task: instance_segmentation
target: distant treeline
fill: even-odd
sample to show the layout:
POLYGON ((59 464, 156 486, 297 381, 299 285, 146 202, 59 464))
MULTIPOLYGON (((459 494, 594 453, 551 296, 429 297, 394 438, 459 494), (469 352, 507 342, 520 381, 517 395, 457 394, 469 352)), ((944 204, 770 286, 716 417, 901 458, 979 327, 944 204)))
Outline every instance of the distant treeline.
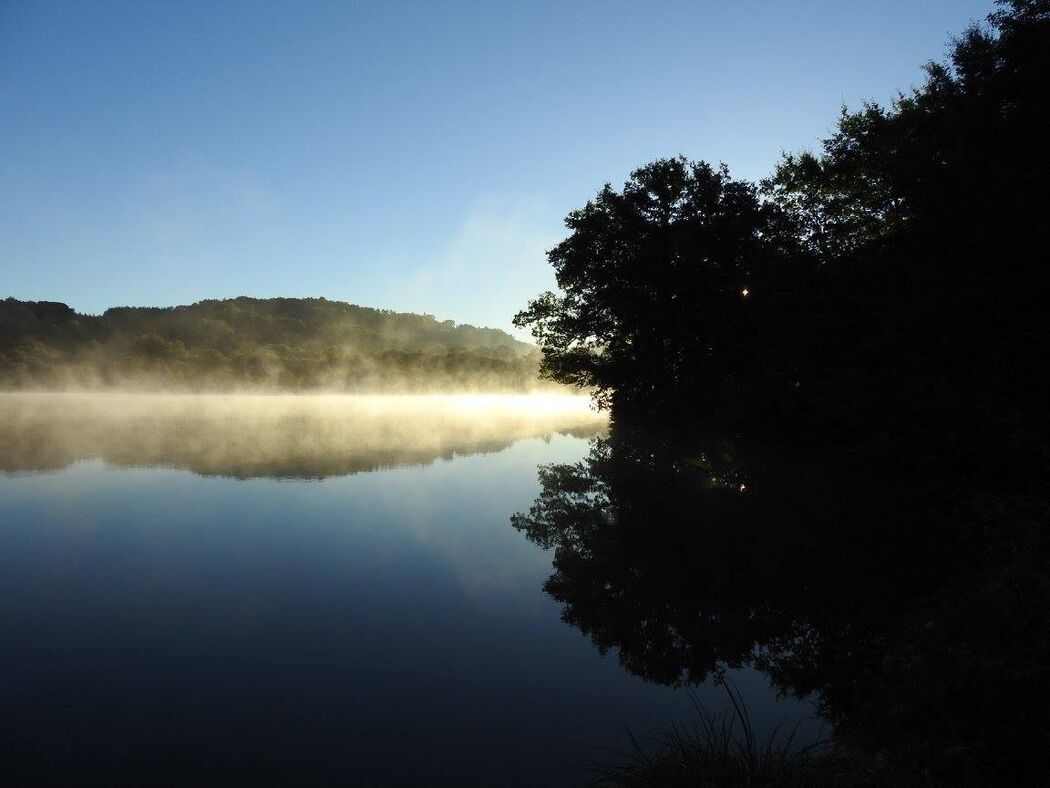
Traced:
POLYGON ((538 351, 501 330, 437 320, 432 316, 380 310, 324 299, 260 299, 241 297, 165 308, 121 307, 108 309, 100 316, 80 314, 64 303, 19 301, 10 297, 0 302, 0 388, 129 388, 212 390, 253 388, 267 389, 363 391, 422 390, 526 390, 537 386, 538 351))

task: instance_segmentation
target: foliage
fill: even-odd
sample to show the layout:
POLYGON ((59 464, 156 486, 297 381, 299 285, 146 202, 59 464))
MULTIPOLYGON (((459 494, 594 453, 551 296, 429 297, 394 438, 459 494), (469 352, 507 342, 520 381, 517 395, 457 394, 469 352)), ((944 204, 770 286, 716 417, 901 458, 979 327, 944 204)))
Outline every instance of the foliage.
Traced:
POLYGON ((737 433, 783 435, 852 449, 890 463, 907 457, 998 489, 1023 490, 1046 482, 1049 445, 1050 347, 1045 311, 1050 292, 1045 256, 1050 240, 1048 181, 1050 177, 1050 1, 1014 0, 955 41, 948 63, 929 65, 927 82, 886 108, 872 104, 844 113, 820 152, 789 155, 759 187, 731 179, 725 169, 679 159, 661 160, 635 171, 619 193, 608 186, 566 221, 571 235, 549 253, 563 293, 542 295, 515 317, 519 326, 531 326, 543 352, 542 375, 565 383, 594 387, 617 418, 686 416, 737 433))
MULTIPOLYGON (((1050 215, 1050 0, 1011 0, 954 42, 948 62, 928 64, 926 83, 886 107, 870 104, 841 114, 836 131, 817 152, 787 155, 769 178, 756 185, 731 179, 726 169, 679 159, 659 160, 634 172, 620 192, 609 187, 566 220, 570 236, 548 254, 563 292, 542 294, 515 318, 518 326, 531 326, 543 352, 542 375, 565 383, 594 387, 613 416, 613 429, 581 464, 540 468, 541 493, 530 511, 512 517, 513 526, 555 555, 545 590, 563 606, 563 617, 639 677, 669 685, 694 684, 743 664, 760 668, 785 692, 818 699, 822 716, 835 726, 835 746, 873 768, 875 784, 944 786, 1048 784, 1050 629, 1050 336, 1048 332, 1050 215)), ((731 751, 730 738, 670 731, 654 751, 604 775, 609 785, 799 784, 791 762, 771 759, 785 769, 748 783, 760 762, 731 751)), ((837 777, 834 761, 814 779, 837 777)))
POLYGON ((168 308, 112 308, 100 316, 80 315, 65 304, 0 300, 0 387, 82 387, 129 386, 150 388, 217 389, 242 388, 360 390, 482 389, 525 390, 535 386, 537 361, 534 349, 502 331, 436 320, 431 316, 376 310, 324 299, 255 299, 242 297, 168 308))
POLYGON ((614 392, 638 400, 672 385, 691 385, 700 359, 708 379, 722 373, 731 374, 735 364, 728 354, 729 346, 749 334, 744 289, 750 287, 754 271, 776 255, 768 239, 773 213, 761 203, 755 186, 731 179, 726 169, 679 159, 660 160, 634 172, 621 193, 607 186, 582 209, 571 213, 566 221, 572 235, 548 253, 563 294, 544 293, 514 319, 518 326, 530 325, 543 350, 542 373, 554 380, 596 388, 599 400, 608 405, 614 392))
POLYGON ((782 734, 779 730, 761 745, 753 730, 743 697, 735 687, 725 685, 732 705, 719 713, 710 712, 694 696, 695 718, 691 723, 676 723, 644 745, 632 737, 633 752, 628 760, 599 767, 591 783, 596 788, 692 788, 699 786, 725 788, 759 788, 763 786, 786 788, 826 788, 874 786, 881 785, 876 767, 822 739, 805 745, 796 739, 797 729, 782 734))

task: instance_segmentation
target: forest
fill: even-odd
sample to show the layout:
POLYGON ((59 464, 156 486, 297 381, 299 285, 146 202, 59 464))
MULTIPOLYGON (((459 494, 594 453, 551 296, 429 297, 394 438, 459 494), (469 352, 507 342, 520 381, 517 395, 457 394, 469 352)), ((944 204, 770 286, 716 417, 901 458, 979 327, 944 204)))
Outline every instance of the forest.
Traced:
POLYGON ((321 298, 285 298, 261 299, 242 297, 165 308, 115 307, 97 316, 78 313, 64 303, 19 301, 10 297, 0 302, 0 387, 9 389, 58 388, 96 389, 115 388, 214 391, 241 390, 426 391, 445 390, 525 391, 545 385, 537 379, 538 350, 500 330, 438 320, 432 316, 373 309, 321 298))

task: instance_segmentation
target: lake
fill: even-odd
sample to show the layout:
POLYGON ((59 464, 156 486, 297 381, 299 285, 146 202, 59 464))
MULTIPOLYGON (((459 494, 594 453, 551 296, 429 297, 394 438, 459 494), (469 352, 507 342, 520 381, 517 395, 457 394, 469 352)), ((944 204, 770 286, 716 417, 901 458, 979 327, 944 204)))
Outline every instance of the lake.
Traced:
MULTIPOLYGON (((608 427, 583 397, 509 397, 177 396, 106 394, 5 394, 0 396, 0 697, 4 768, 17 784, 191 784, 245 781, 286 784, 539 786, 578 784, 590 767, 631 749, 627 729, 640 737, 691 716, 694 697, 715 710, 726 706, 726 691, 708 678, 690 691, 627 668, 617 646, 598 648, 548 588, 554 554, 510 525, 512 514, 528 511, 541 492, 538 467, 581 461, 608 427)), ((814 716, 808 701, 779 699, 762 672, 741 665, 726 674, 744 696, 758 735, 814 716)))

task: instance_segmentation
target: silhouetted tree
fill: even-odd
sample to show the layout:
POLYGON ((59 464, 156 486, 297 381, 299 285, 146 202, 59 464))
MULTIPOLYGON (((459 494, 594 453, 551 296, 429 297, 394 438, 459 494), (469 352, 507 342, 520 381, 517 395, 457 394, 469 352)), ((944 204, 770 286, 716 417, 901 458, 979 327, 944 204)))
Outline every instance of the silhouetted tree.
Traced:
POLYGON ((596 387, 599 401, 621 419, 647 413, 714 421, 722 428, 785 435, 849 448, 882 461, 906 462, 922 457, 924 471, 959 475, 992 489, 1019 490, 1045 486, 1049 468, 1050 332, 1045 315, 1050 286, 1045 257, 1050 239, 1048 180, 1050 173, 1050 3, 1046 0, 1013 0, 955 42, 948 63, 929 65, 927 82, 886 108, 871 104, 844 114, 819 153, 788 156, 759 190, 705 164, 663 159, 636 171, 619 193, 608 186, 566 221, 571 235, 548 254, 563 293, 541 295, 516 317, 518 326, 531 326, 543 352, 542 374, 560 382, 596 387))
POLYGON ((662 159, 635 172, 620 192, 608 186, 566 221, 571 235, 548 254, 563 293, 542 295, 515 318, 519 326, 531 326, 543 352, 542 374, 562 382, 593 387, 614 418, 612 434, 580 465, 541 468, 542 492, 531 511, 512 520, 529 538, 556 551, 546 591, 563 604, 563 616, 603 650, 616 649, 625 668, 656 682, 694 682, 725 665, 755 664, 790 692, 816 692, 838 735, 875 754, 889 771, 888 784, 1030 785, 1046 783, 1050 584, 1050 408, 1050 274, 1045 263, 1050 241, 1050 0, 1010 0, 954 42, 948 62, 929 64, 924 84, 890 104, 843 112, 835 132, 816 153, 789 155, 758 189, 701 163, 662 159), (802 458, 759 473, 753 452, 706 452, 679 437, 694 431, 784 442, 837 473, 805 478, 802 458), (680 433, 674 442, 638 438, 628 430, 669 422, 680 433))
POLYGON ((717 379, 730 389, 738 362, 731 357, 736 345, 752 330, 746 313, 755 275, 780 253, 770 232, 775 222, 774 210, 761 202, 753 184, 731 179, 726 168, 678 158, 656 161, 634 172, 620 193, 606 185, 593 201, 566 218, 571 235, 548 253, 562 294, 546 292, 515 317, 516 326, 531 326, 543 352, 542 373, 555 380, 595 388, 601 404, 628 399, 639 407, 667 389, 717 379))

